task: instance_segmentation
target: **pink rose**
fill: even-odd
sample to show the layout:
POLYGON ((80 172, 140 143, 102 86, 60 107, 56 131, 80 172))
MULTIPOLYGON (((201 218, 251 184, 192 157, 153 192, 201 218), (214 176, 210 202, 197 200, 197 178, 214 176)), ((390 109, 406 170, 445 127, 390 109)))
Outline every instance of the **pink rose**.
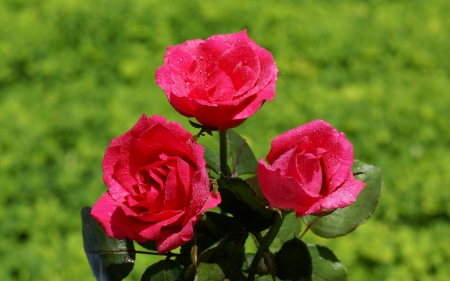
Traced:
POLYGON ((263 104, 266 100, 271 101, 275 94, 275 85, 278 70, 270 52, 262 48, 249 38, 245 30, 234 34, 215 35, 204 41, 199 39, 191 40, 179 45, 168 47, 165 57, 165 63, 156 71, 156 82, 164 91, 171 105, 181 114, 187 117, 194 117, 206 128, 213 130, 224 130, 238 126, 255 113, 263 104))
POLYGON ((338 208, 342 208, 352 204, 365 185, 365 183, 355 179, 351 170, 354 160, 352 144, 346 139, 344 134, 339 132, 329 124, 321 120, 316 120, 289 131, 275 138, 271 144, 271 149, 266 159, 270 165, 268 165, 261 159, 258 166, 258 176, 261 189, 271 206, 283 209, 295 210, 297 217, 312 214, 322 214, 338 208))
POLYGON ((91 214, 102 226, 108 235, 117 239, 129 238, 138 242, 155 241, 159 253, 164 253, 176 248, 189 241, 194 235, 193 227, 203 212, 218 205, 221 200, 219 194, 215 195, 210 189, 210 184, 203 157, 203 147, 192 141, 192 135, 182 128, 180 124, 172 122, 168 123, 163 117, 157 116, 147 117, 143 115, 129 131, 117 138, 113 139, 105 153, 102 165, 104 173, 103 180, 109 188, 93 207, 91 214))

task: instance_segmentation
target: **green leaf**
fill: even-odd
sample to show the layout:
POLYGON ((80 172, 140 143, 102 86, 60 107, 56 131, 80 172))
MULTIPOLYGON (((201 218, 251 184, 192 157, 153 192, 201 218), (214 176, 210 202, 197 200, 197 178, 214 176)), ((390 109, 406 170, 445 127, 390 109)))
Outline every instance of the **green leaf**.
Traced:
POLYGON ((295 216, 295 212, 290 212, 286 214, 285 215, 285 219, 284 217, 283 223, 276 237, 272 243, 269 248, 270 251, 275 252, 279 251, 282 246, 286 241, 290 240, 295 237, 297 237, 301 229, 301 219, 296 218, 295 216))
POLYGON ((227 280, 225 274, 222 270, 220 266, 217 264, 215 264, 201 263, 198 268, 197 271, 194 281, 222 281, 227 280))
POLYGON ((263 204, 265 206, 269 206, 269 203, 262 192, 261 188, 259 184, 259 180, 257 175, 246 179, 245 180, 248 184, 252 190, 254 194, 258 197, 262 205, 263 204))
POLYGON ((301 240, 297 238, 294 238, 284 243, 279 252, 277 253, 274 261, 276 265, 276 276, 281 279, 288 280, 310 280, 313 272, 312 258, 308 249, 307 245, 301 240))
POLYGON ((147 268, 142 276, 141 281, 173 281, 182 280, 181 275, 184 268, 177 262, 172 260, 163 260, 156 263, 147 268))
POLYGON ((205 262, 219 262, 226 261, 228 265, 234 264, 234 267, 241 268, 245 261, 245 255, 244 246, 248 236, 248 233, 232 234, 228 233, 225 237, 212 245, 208 248, 201 252, 198 258, 198 263, 205 262), (234 236, 234 240, 231 239, 232 236, 234 236))
POLYGON ((222 214, 208 211, 204 213, 206 217, 206 221, 204 227, 200 228, 200 231, 203 231, 206 226, 216 238, 222 238, 226 233, 231 232, 240 232, 244 230, 243 226, 239 221, 232 217, 222 214))
POLYGON ((133 268, 135 259, 134 246, 132 241, 127 239, 119 240, 108 237, 101 226, 90 216, 91 208, 89 207, 84 207, 81 212, 82 222, 82 230, 84 249, 92 271, 98 281, 119 281, 125 278, 130 273, 133 268))
MULTIPOLYGON (((272 281, 274 280, 272 276, 270 275, 266 275, 258 277, 254 280, 257 281, 272 281)), ((275 280, 278 281, 281 279, 275 277, 275 280)))
POLYGON ((338 209, 326 216, 306 216, 303 218, 304 222, 308 225, 312 224, 311 230, 316 234, 322 237, 331 238, 345 235, 353 231, 360 225, 367 221, 376 209, 382 190, 383 183, 382 180, 382 173, 381 169, 361 162, 356 160, 352 170, 354 174, 357 173, 356 178, 366 183, 366 185, 357 197, 356 202, 346 208, 338 209))
POLYGON ((297 237, 301 229, 301 220, 296 218, 295 213, 296 212, 291 212, 286 215, 285 216, 283 223, 277 235, 277 240, 279 240, 282 244, 289 240, 290 240, 295 237, 297 237))
POLYGON ((226 271, 227 273, 227 279, 225 280, 236 281, 248 281, 246 276, 245 276, 241 270, 237 269, 230 268, 226 271))
POLYGON ((213 170, 215 173, 220 174, 220 157, 210 150, 209 148, 205 147, 204 148, 204 158, 209 168, 213 170))
MULTIPOLYGON (((236 272, 235 268, 242 268, 245 258, 245 254, 243 246, 248 235, 240 233, 240 238, 233 241, 229 241, 230 233, 227 233, 225 237, 220 240, 216 242, 206 249, 200 253, 197 260, 199 265, 205 263, 217 263, 221 267, 223 272, 232 280, 239 280, 236 278, 231 278, 236 272)), ((193 265, 189 265, 187 272, 194 270, 193 265)), ((191 274, 185 274, 185 276, 189 276, 191 274)), ((239 274, 235 275, 239 277, 239 274)))
POLYGON ((241 136, 232 130, 227 130, 227 143, 229 148, 231 169, 232 176, 236 177, 243 174, 256 174, 258 164, 256 159, 253 153, 246 140, 241 137, 241 136))
POLYGON ((227 241, 228 237, 228 235, 225 235, 224 238, 223 238, 216 242, 212 245, 203 251, 201 253, 198 257, 198 263, 207 262, 208 262, 209 259, 216 251, 221 250, 224 245, 227 241))
POLYGON ((239 220, 248 231, 261 231, 271 226, 275 217, 276 213, 266 207, 256 195, 247 183, 243 180, 239 178, 233 178, 221 177, 218 181, 220 194, 221 194, 222 201, 219 206, 223 212, 232 214, 235 219, 239 220))
POLYGON ((241 270, 232 267, 226 262, 222 262, 220 263, 201 263, 198 268, 194 281, 247 281, 247 279, 241 270))
MULTIPOLYGON (((275 268, 274 259, 275 255, 267 249, 263 254, 263 255, 256 268, 256 274, 261 275, 271 274, 270 275, 270 276, 275 275, 275 268)), ((256 254, 248 253, 245 255, 246 263, 246 269, 248 269, 252 263, 253 260, 256 254)))
MULTIPOLYGON (((192 263, 191 254, 192 248, 194 245, 193 241, 190 242, 182 245, 180 249, 180 255, 175 258, 175 262, 176 261, 182 265, 187 268, 191 265, 193 265, 192 263)), ((201 232, 202 236, 197 236, 195 240, 195 246, 197 246, 197 253, 200 253, 209 247, 217 241, 217 239, 212 237, 208 235, 204 235, 201 232)), ((192 272, 195 273, 195 270, 192 272)), ((192 274, 193 278, 194 274, 192 274)))
MULTIPOLYGON (((215 255, 217 250, 219 250, 215 244, 219 241, 223 241, 222 238, 226 235, 228 237, 224 240, 228 240, 229 232, 235 231, 239 232, 243 230, 242 225, 235 219, 224 214, 220 214, 212 212, 205 212, 206 222, 201 227, 197 227, 196 230, 197 235, 195 239, 195 244, 197 247, 198 254, 202 256, 198 263, 207 261, 209 262, 210 257, 215 255)), ((187 268, 184 272, 191 271, 193 272, 188 272, 187 276, 194 276, 195 272, 195 268, 189 268, 192 263, 190 256, 191 250, 194 244, 192 243, 183 244, 180 249, 181 256, 177 256, 175 260, 187 268)), ((223 253, 218 253, 219 256, 223 256, 223 253)), ((214 259, 215 262, 218 259, 214 259)))
POLYGON ((347 281, 347 270, 345 267, 328 248, 313 244, 308 244, 307 246, 312 258, 313 268, 313 272, 312 281, 347 281))

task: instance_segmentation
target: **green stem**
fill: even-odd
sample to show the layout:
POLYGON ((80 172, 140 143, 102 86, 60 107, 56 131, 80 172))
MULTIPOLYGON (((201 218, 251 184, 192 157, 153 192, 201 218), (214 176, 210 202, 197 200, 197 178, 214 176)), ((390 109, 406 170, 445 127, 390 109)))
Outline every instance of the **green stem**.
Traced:
POLYGON ((226 176, 231 176, 231 175, 227 162, 227 130, 223 130, 225 131, 219 131, 220 151, 220 163, 221 173, 226 176))
POLYGON ((145 251, 135 250, 119 250, 117 251, 86 251, 87 253, 102 254, 124 254, 131 253, 138 254, 155 255, 159 256, 164 255, 169 257, 176 256, 187 256, 184 254, 175 253, 169 252, 164 254, 160 254, 156 252, 145 251))
POLYGON ((319 216, 315 218, 311 223, 307 225, 307 228, 303 231, 299 237, 300 239, 303 238, 303 237, 310 228, 322 217, 320 217, 319 216))
POLYGON ((264 252, 269 248, 273 241, 276 237, 282 225, 285 215, 284 211, 283 213, 282 211, 282 216, 276 215, 276 218, 274 223, 268 232, 263 239, 257 252, 255 255, 249 268, 249 272, 248 279, 249 281, 253 281, 254 280, 258 264, 263 256, 264 252))

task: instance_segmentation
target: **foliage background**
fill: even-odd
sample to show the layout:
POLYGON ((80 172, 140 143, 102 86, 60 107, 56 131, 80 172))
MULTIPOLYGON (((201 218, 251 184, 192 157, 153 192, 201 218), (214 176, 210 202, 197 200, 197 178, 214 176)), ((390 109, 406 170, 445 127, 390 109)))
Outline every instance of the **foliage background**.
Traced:
MULTIPOLYGON (((243 1, 69 0, 0 0, 0 240, 1 280, 94 280, 83 251, 81 236, 80 211, 83 206, 92 205, 106 189, 102 182, 101 163, 103 153, 110 141, 130 128, 142 113, 163 115, 171 121, 177 121, 196 133, 168 104, 164 94, 154 83, 155 69, 162 64, 166 47, 194 38, 206 38, 214 34, 238 32, 246 27, 251 38, 272 52, 282 75, 277 86, 277 97, 236 130, 248 139, 258 157, 265 157, 270 147, 270 140, 282 132, 314 119, 324 119, 346 134, 354 144, 356 158, 384 169, 386 186, 378 209, 372 219, 348 236, 328 241, 307 234, 305 240, 328 245, 349 269, 349 280, 446 280, 450 274, 450 194, 448 190, 450 179, 450 94, 450 37, 450 0, 365 0, 319 1, 315 0, 243 1)), ((126 280, 138 280, 152 257, 139 255, 135 271, 126 280)))

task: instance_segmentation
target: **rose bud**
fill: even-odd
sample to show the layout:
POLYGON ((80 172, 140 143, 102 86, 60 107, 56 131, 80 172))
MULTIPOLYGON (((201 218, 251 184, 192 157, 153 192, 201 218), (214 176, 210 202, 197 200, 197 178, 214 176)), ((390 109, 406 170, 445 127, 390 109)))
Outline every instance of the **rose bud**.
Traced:
POLYGON ((272 207, 294 210, 297 217, 313 214, 325 214, 337 208, 343 208, 353 203, 365 185, 365 183, 355 179, 351 170, 354 161, 353 146, 346 138, 344 134, 339 132, 329 124, 321 120, 316 120, 282 134, 274 139, 271 144, 271 149, 266 158, 269 165, 260 159, 258 166, 258 177, 262 192, 272 207))

